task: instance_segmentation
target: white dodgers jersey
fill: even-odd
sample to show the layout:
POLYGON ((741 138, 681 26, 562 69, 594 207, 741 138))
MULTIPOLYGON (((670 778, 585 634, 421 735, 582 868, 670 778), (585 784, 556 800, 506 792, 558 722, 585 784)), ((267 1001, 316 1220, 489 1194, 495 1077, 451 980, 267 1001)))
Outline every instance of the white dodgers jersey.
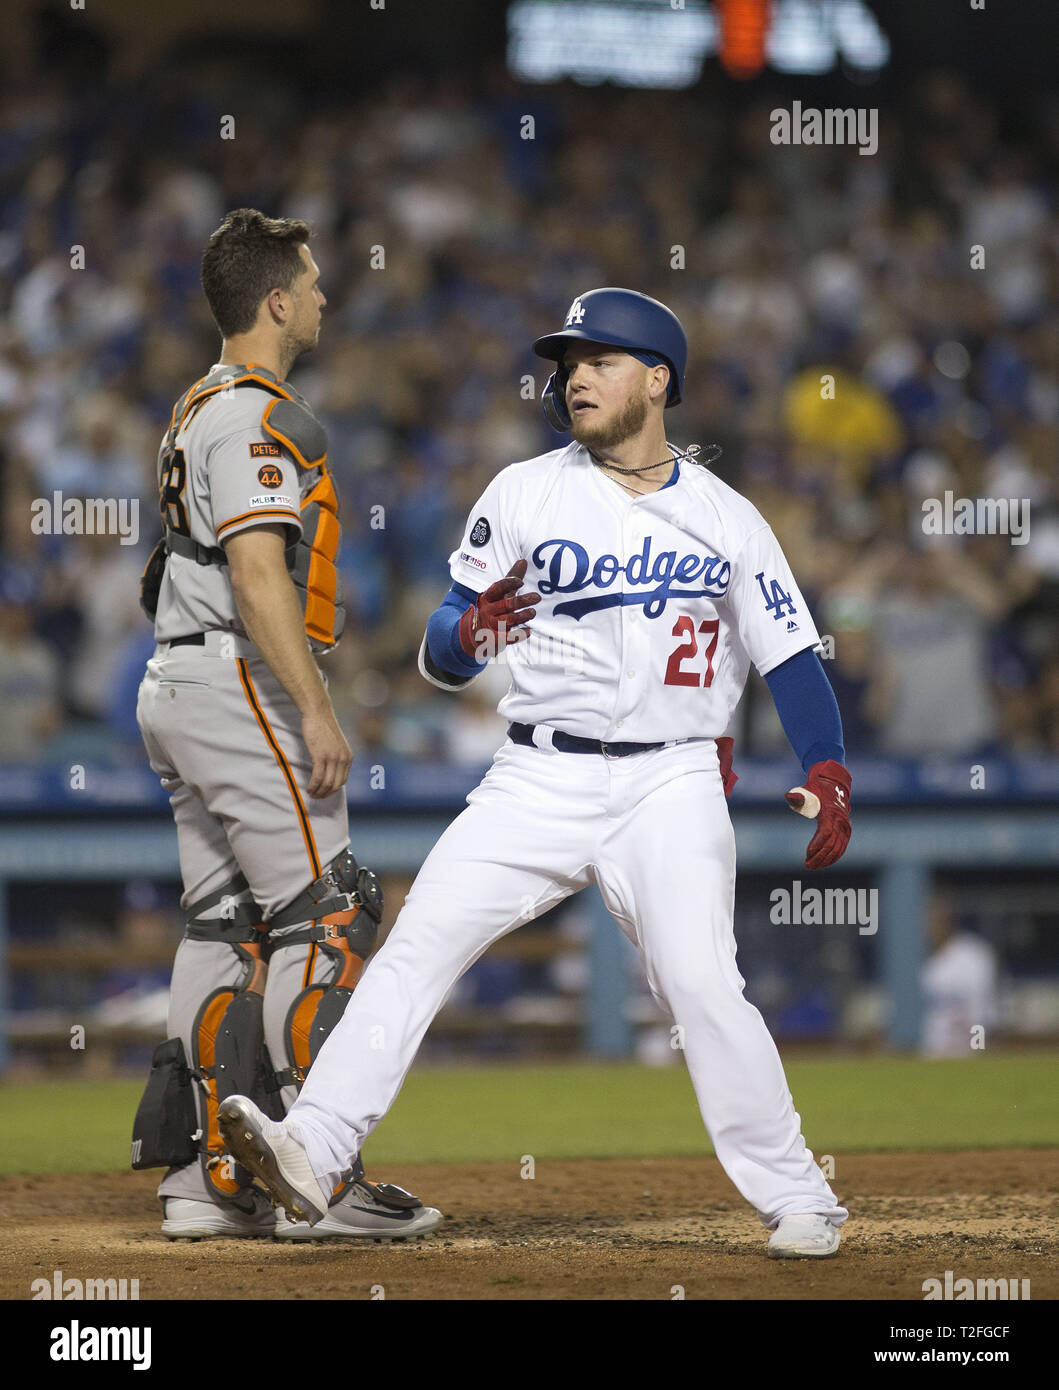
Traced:
POLYGON ((522 590, 541 593, 530 637, 504 650, 512 684, 497 708, 504 718, 610 742, 653 742, 724 735, 744 687, 751 662, 762 675, 821 640, 775 536, 754 505, 703 467, 686 460, 676 463, 671 481, 655 492, 633 498, 594 464, 587 450, 577 443, 501 470, 473 509, 460 547, 449 559, 453 580, 478 592, 505 576, 520 558, 529 562, 522 590))

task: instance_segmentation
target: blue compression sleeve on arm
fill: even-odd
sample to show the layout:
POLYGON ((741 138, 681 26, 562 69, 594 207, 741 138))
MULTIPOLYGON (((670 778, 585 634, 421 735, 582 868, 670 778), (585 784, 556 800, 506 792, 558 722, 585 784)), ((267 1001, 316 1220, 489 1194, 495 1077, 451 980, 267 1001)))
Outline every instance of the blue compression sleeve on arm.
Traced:
POLYGON ((465 610, 478 599, 477 593, 460 584, 454 583, 441 604, 429 617, 426 630, 427 648, 431 659, 439 669, 452 675, 471 677, 483 670, 488 662, 479 662, 467 656, 460 643, 458 635, 459 622, 465 610))
POLYGON ((807 773, 815 763, 832 759, 843 764, 845 758, 840 713, 835 695, 817 654, 811 649, 806 649, 776 667, 765 678, 788 740, 807 773))

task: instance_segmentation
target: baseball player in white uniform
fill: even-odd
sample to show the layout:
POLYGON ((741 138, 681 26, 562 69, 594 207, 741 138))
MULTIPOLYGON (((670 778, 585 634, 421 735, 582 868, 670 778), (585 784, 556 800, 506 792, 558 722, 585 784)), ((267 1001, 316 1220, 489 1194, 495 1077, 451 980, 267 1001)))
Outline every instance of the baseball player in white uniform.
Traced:
POLYGON ((220 360, 178 400, 158 458, 163 536, 143 575, 143 604, 154 619, 157 647, 140 688, 137 716, 152 765, 169 794, 177 825, 186 930, 174 964, 167 1040, 157 1051, 133 1132, 133 1167, 168 1166, 159 1191, 169 1238, 391 1239, 424 1234, 441 1222, 440 1213, 394 1185, 369 1182, 356 1161, 333 1183, 323 1221, 315 1226, 278 1219, 248 1174, 227 1155, 217 1129, 217 1103, 230 1093, 250 1090, 277 1117, 294 1100, 324 1039, 342 1012, 374 943, 383 901, 374 875, 356 863, 349 847, 345 785, 352 759, 317 662, 337 643, 345 618, 334 565, 341 535, 323 428, 286 377, 297 356, 316 345, 324 302, 306 223, 245 209, 230 213, 211 238, 203 259, 203 285, 224 341, 220 360))
POLYGON ((805 865, 822 868, 840 858, 849 839, 849 792, 837 705, 814 649, 820 638, 770 526, 750 503, 666 438, 662 411, 680 401, 686 357, 684 329, 666 306, 633 291, 607 288, 576 298, 561 330, 534 343, 535 352, 558 363, 542 399, 551 422, 574 435, 570 445, 502 469, 477 503, 451 561, 452 588, 427 625, 420 671, 441 688, 459 688, 504 649, 512 682, 498 709, 511 723, 490 770, 424 863, 401 912, 282 1124, 239 1095, 222 1103, 218 1120, 229 1149, 291 1214, 313 1222, 325 1212, 327 1194, 392 1104, 430 1023, 460 976, 493 942, 590 883, 596 883, 617 923, 637 948, 653 995, 678 1027, 701 1113, 721 1164, 768 1229, 770 1256, 817 1258, 836 1254, 846 1213, 804 1142, 777 1050, 759 1013, 744 997, 733 932, 735 845, 725 796, 734 782, 728 728, 752 661, 768 682, 806 779, 786 796, 793 809, 818 820, 805 865))

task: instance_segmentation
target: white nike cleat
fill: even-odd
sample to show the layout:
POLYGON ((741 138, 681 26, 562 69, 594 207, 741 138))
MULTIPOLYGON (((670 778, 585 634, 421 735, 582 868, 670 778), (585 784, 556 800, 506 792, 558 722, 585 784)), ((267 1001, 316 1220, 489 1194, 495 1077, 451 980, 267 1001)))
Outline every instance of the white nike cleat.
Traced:
POLYGON ((319 1223, 293 1222, 277 1216, 275 1234, 279 1240, 296 1242, 326 1240, 331 1241, 353 1240, 386 1242, 426 1236, 441 1224, 443 1217, 439 1209, 424 1206, 418 1199, 389 1184, 377 1184, 365 1180, 355 1183, 332 1205, 319 1223))
POLYGON ((218 1127, 229 1153, 265 1185, 273 1206, 282 1206, 292 1221, 314 1224, 323 1218, 328 1208, 328 1196, 313 1172, 304 1148, 283 1123, 272 1121, 247 1097, 236 1095, 225 1099, 217 1109, 218 1127))
POLYGON ((274 1234, 276 1217, 264 1194, 255 1188, 248 1188, 233 1201, 221 1203, 206 1199, 162 1197, 164 1217, 160 1231, 170 1240, 233 1239, 267 1238, 274 1234))
POLYGON ((840 1230, 827 1217, 817 1214, 792 1214, 781 1218, 768 1243, 767 1253, 770 1258, 828 1258, 837 1254, 841 1237, 840 1230))

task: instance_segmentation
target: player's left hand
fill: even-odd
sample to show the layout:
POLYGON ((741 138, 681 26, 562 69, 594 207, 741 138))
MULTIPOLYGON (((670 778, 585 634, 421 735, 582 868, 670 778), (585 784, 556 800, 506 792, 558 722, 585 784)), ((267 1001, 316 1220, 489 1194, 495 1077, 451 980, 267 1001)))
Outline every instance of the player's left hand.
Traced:
POLYGON ((787 792, 785 798, 789 806, 801 815, 817 820, 817 829, 807 849, 805 867, 809 869, 825 868, 836 862, 844 854, 851 835, 850 808, 851 778, 847 769, 832 759, 813 764, 804 784, 787 792))

